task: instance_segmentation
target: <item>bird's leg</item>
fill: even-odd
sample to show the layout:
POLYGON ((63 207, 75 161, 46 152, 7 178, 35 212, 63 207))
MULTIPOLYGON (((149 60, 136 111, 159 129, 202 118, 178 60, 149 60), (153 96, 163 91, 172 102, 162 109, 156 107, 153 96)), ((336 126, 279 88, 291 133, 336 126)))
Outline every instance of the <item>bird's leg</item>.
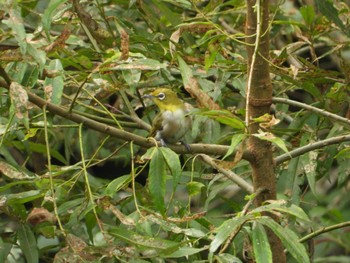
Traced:
POLYGON ((184 144, 184 146, 188 152, 191 152, 191 148, 190 148, 189 144, 187 144, 184 140, 180 140, 180 142, 183 146, 184 144))
POLYGON ((167 147, 167 145, 164 139, 162 138, 160 138, 160 143, 162 147, 167 147))

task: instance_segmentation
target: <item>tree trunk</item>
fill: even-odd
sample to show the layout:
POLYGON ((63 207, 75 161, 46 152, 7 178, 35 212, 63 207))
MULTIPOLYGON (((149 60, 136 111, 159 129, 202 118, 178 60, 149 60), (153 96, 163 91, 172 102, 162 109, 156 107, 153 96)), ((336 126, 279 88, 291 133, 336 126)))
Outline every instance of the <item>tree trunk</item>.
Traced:
MULTIPOLYGON (((269 26, 269 19, 268 0, 260 0, 260 7, 258 7, 256 0, 246 0, 247 6, 246 36, 248 59, 248 73, 247 96, 246 119, 249 134, 257 133, 259 129, 259 124, 251 122, 252 118, 258 117, 270 112, 270 108, 272 99, 272 85, 270 80, 269 65, 269 34, 268 30, 269 26)), ((252 169, 252 175, 254 192, 258 192, 263 191, 255 198, 255 205, 258 206, 267 200, 272 200, 276 199, 276 181, 273 160, 271 143, 259 139, 251 135, 247 143, 247 150, 250 157, 250 162, 252 169)), ((286 259, 281 242, 273 232, 267 229, 267 231, 273 255, 273 262, 284 263, 286 259)), ((274 220, 279 220, 275 216, 274 220)))

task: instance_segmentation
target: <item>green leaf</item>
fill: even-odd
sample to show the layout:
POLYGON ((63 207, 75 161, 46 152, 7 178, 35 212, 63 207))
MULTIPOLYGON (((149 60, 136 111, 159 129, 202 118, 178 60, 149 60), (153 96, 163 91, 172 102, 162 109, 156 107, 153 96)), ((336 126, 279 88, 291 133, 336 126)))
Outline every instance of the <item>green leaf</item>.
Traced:
POLYGON ((104 194, 105 195, 107 195, 112 196, 131 182, 131 176, 129 175, 124 175, 115 179, 109 183, 105 189, 104 194))
POLYGON ((26 263, 35 263, 39 262, 39 254, 38 252, 36 239, 33 232, 31 231, 30 227, 26 224, 21 224, 17 232, 17 235, 20 247, 26 259, 26 263))
POLYGON ((233 153, 237 146, 245 139, 247 135, 245 134, 236 134, 234 135, 233 135, 231 139, 231 143, 229 148, 226 154, 223 158, 224 159, 233 153))
POLYGON ((37 199, 41 198, 46 194, 38 190, 31 190, 29 191, 12 194, 7 194, 6 197, 8 204, 23 204, 37 199))
POLYGON ((138 69, 133 69, 129 70, 123 70, 122 73, 124 79, 129 86, 136 84, 139 82, 142 74, 142 71, 138 69))
POLYGON ((150 59, 139 59, 130 63, 126 63, 120 64, 116 66, 108 68, 105 69, 108 70, 157 70, 164 69, 168 66, 167 65, 166 63, 162 63, 156 60, 150 59))
POLYGON ((305 247, 299 242, 299 238, 294 232, 287 228, 283 227, 277 223, 272 219, 268 217, 262 217, 258 219, 258 222, 270 228, 282 242, 282 243, 286 248, 291 255, 295 258, 297 262, 309 263, 310 261, 308 254, 305 247))
POLYGON ((250 217, 245 216, 243 217, 238 217, 227 220, 218 228, 218 231, 214 239, 210 244, 209 251, 212 253, 216 251, 227 239, 232 233, 239 230, 246 221, 250 219, 250 217))
POLYGON ((198 182, 190 182, 186 184, 186 187, 189 195, 192 196, 196 195, 201 193, 201 189, 206 186, 202 183, 198 182))
POLYGON ((33 58, 34 58, 35 62, 39 65, 39 70, 41 73, 45 65, 46 61, 46 53, 42 50, 38 49, 38 48, 33 46, 32 44, 28 44, 27 47, 28 54, 33 58))
POLYGON ((310 220, 306 213, 299 207, 293 204, 289 205, 288 205, 286 201, 274 201, 276 202, 272 203, 258 207, 252 210, 250 213, 255 213, 270 212, 277 211, 285 213, 296 217, 304 221, 310 222, 310 220))
POLYGON ((164 198, 166 190, 166 165, 164 157, 160 150, 156 148, 150 162, 149 177, 149 190, 155 207, 159 210, 161 214, 165 214, 165 209, 164 198))
POLYGON ((259 222, 255 222, 252 231, 252 240, 254 255, 254 257, 257 263, 272 263, 272 254, 271 249, 268 238, 266 232, 264 228, 259 222))
POLYGON ((178 249, 172 249, 175 247, 179 247, 180 243, 173 241, 168 240, 150 236, 148 236, 145 234, 142 235, 132 231, 118 227, 111 227, 109 230, 109 234, 118 238, 122 240, 128 244, 138 248, 141 250, 150 249, 150 248, 155 250, 158 254, 162 252, 173 250, 169 254, 173 253, 173 252, 178 249))
POLYGON ((316 172, 317 166, 317 160, 318 154, 315 150, 305 154, 301 156, 300 155, 300 160, 302 168, 303 169, 305 174, 308 181, 309 186, 314 196, 317 196, 316 187, 316 182, 317 170, 316 172))
POLYGON ((167 255, 167 258, 173 258, 188 257, 188 256, 196 254, 202 251, 208 249, 205 247, 197 248, 185 246, 186 247, 181 247, 174 252, 169 255, 167 255))
POLYGON ((56 10, 59 6, 67 1, 68 0, 51 0, 44 12, 42 17, 42 21, 43 27, 45 31, 47 37, 50 41, 50 32, 49 32, 51 28, 51 20, 54 14, 54 12, 58 12, 56 10))
POLYGON ((209 111, 202 111, 198 113, 197 114, 209 117, 218 121, 223 124, 227 125, 235 129, 243 130, 245 129, 245 125, 243 121, 236 116, 231 113, 230 111, 226 110, 211 110, 209 111))
POLYGON ((305 5, 300 8, 300 12, 306 24, 306 25, 310 26, 313 22, 315 18, 315 13, 314 9, 312 5, 305 5))
MULTIPOLYGON (((29 150, 33 151, 34 152, 45 154, 47 153, 46 145, 29 141, 27 144, 29 146, 29 150)), ((67 160, 56 150, 55 149, 51 149, 50 151, 51 157, 53 157, 64 164, 68 164, 67 160)), ((25 150, 23 143, 16 141, 17 142, 11 142, 20 150, 25 150)))
POLYGON ((21 52, 24 56, 27 52, 26 31, 25 31, 23 19, 22 20, 21 14, 15 0, 13 5, 5 7, 5 11, 7 8, 9 15, 9 19, 7 20, 3 20, 1 21, 9 27, 10 27, 15 38, 20 48, 21 52))
POLYGON ((182 172, 180 158, 179 160, 179 155, 169 148, 163 147, 159 148, 159 149, 163 155, 163 156, 170 171, 172 175, 173 179, 173 186, 174 190, 176 188, 181 176, 182 172))
POLYGON ((3 242, 2 238, 0 238, 0 262, 3 263, 8 262, 6 261, 10 253, 13 246, 13 245, 9 243, 3 242))
POLYGON ((275 137, 272 133, 264 132, 260 132, 262 133, 254 134, 252 135, 262 140, 270 141, 271 142, 276 145, 280 148, 285 152, 288 153, 288 150, 284 142, 281 138, 275 137))
POLYGON ((208 70, 212 65, 215 61, 216 55, 217 57, 218 52, 219 51, 215 50, 211 52, 209 52, 209 54, 205 56, 205 70, 208 71, 208 70))
POLYGON ((179 68, 183 81, 183 83, 185 86, 190 84, 191 80, 192 76, 193 78, 192 70, 180 56, 178 56, 179 68))
POLYGON ((50 62, 48 69, 56 74, 58 76, 56 76, 52 78, 46 78, 45 81, 45 91, 50 93, 51 94, 47 94, 50 99, 51 97, 51 102, 55 104, 61 104, 61 100, 63 92, 64 86, 63 68, 60 60, 59 59, 55 59, 50 62))
POLYGON ((339 13, 337 9, 334 7, 333 2, 332 2, 329 0, 315 0, 315 3, 318 10, 332 22, 334 23, 348 35, 349 35, 350 31, 347 29, 345 27, 342 21, 339 17, 339 13))
POLYGON ((215 255, 215 256, 216 261, 214 262, 227 263, 242 263, 242 261, 237 257, 231 254, 227 253, 222 253, 218 255, 215 255))

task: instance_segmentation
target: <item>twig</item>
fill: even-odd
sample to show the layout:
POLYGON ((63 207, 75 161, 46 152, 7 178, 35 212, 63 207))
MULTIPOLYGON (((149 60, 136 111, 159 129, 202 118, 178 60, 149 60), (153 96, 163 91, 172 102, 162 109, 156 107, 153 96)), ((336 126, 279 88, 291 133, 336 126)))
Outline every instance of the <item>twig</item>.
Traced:
POLYGON ((350 141, 350 135, 341 135, 343 136, 339 136, 312 143, 309 144, 286 153, 279 156, 274 159, 275 164, 278 165, 286 161, 311 151, 322 148, 329 145, 336 144, 347 141, 350 141))
POLYGON ((299 238, 299 242, 304 242, 309 240, 315 237, 324 233, 332 231, 338 229, 350 226, 350 221, 345 221, 347 222, 344 222, 330 226, 326 227, 324 227, 309 234, 300 239, 299 238))
POLYGON ((232 181, 243 189, 249 193, 253 193, 253 187, 249 183, 244 180, 239 176, 230 170, 224 168, 217 164, 210 156, 203 154, 200 155, 200 156, 202 160, 211 166, 219 171, 230 180, 232 181))
POLYGON ((316 107, 303 103, 288 99, 284 98, 280 98, 274 97, 273 99, 272 97, 272 102, 277 103, 281 103, 289 105, 294 106, 308 110, 316 113, 334 120, 337 121, 350 125, 350 120, 344 117, 334 114, 323 109, 320 109, 316 107))

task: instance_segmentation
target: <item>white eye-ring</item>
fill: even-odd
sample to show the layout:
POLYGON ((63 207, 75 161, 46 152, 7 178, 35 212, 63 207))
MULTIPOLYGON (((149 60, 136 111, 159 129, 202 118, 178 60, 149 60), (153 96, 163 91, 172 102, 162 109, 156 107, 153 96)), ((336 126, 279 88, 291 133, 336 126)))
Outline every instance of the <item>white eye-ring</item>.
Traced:
POLYGON ((157 99, 163 100, 165 98, 165 94, 161 92, 162 93, 159 93, 157 97, 159 98, 157 99))

